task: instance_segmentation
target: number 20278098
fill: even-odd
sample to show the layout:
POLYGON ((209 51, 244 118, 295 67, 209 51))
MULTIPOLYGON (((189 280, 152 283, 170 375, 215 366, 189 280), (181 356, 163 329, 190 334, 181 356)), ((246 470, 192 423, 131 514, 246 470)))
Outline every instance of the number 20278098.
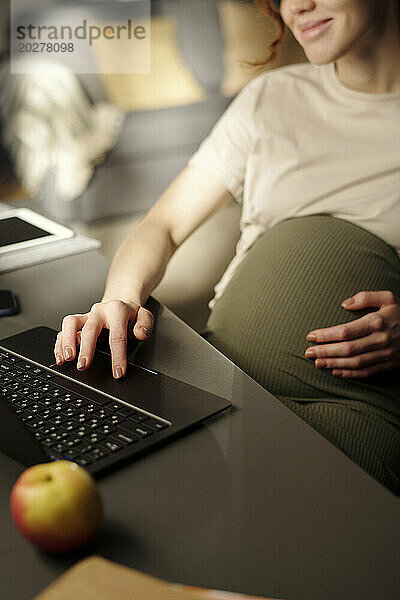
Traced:
POLYGON ((18 43, 18 52, 24 53, 59 53, 74 52, 74 43, 61 43, 39 42, 31 43, 27 43, 18 43))

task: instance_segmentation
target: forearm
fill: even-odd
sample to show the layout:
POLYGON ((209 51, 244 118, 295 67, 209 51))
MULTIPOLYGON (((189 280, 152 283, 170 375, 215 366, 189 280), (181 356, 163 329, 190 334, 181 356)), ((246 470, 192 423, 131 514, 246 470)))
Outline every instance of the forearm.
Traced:
POLYGON ((226 203, 232 199, 230 192, 217 180, 200 168, 188 165, 173 181, 157 202, 150 210, 141 222, 132 229, 119 248, 114 258, 108 275, 103 300, 118 299, 143 305, 162 278, 170 259, 175 251, 194 230, 226 203))
POLYGON ((164 227, 155 221, 146 217, 133 228, 117 250, 110 268, 102 301, 117 298, 143 305, 153 290, 161 280, 171 257, 176 249, 168 232, 164 227))

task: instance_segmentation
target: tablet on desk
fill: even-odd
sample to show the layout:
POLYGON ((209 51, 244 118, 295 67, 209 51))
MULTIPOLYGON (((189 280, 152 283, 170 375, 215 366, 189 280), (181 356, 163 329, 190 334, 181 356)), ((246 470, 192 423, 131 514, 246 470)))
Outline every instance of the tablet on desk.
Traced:
POLYGON ((74 232, 70 229, 40 215, 32 210, 24 208, 8 210, 0 213, 0 255, 13 251, 21 250, 53 242, 57 240, 70 238, 74 236, 74 232))

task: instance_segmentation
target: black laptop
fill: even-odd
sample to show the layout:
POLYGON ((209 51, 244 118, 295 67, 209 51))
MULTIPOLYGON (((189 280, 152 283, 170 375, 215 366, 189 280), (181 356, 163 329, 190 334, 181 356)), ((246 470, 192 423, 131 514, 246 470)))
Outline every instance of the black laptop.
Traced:
POLYGON ((65 459, 78 463, 95 476, 99 476, 188 430, 205 419, 230 407, 229 401, 155 371, 149 370, 128 361, 127 375, 118 381, 112 377, 110 353, 96 350, 92 366, 86 371, 77 371, 75 361, 58 366, 54 363, 53 350, 57 332, 47 327, 36 327, 0 341, 0 451, 26 466, 42 462, 65 459))

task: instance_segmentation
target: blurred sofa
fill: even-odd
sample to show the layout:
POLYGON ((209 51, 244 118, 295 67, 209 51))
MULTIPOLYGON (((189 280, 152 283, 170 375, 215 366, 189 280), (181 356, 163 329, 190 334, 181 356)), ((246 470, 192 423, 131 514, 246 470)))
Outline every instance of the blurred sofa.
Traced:
MULTIPOLYGON (((37 200, 47 213, 63 221, 80 221, 87 222, 107 217, 147 210, 157 199, 184 166, 231 100, 220 93, 219 88, 223 75, 223 42, 219 26, 217 4, 216 0, 151 0, 152 21, 152 54, 156 46, 161 45, 161 53, 165 48, 173 56, 170 62, 180 61, 178 67, 172 63, 165 66, 171 71, 169 86, 186 86, 181 103, 178 95, 173 99, 172 89, 160 89, 158 106, 155 94, 147 107, 145 97, 141 105, 136 101, 135 94, 138 90, 137 79, 146 87, 151 76, 141 75, 79 75, 79 80, 93 102, 106 100, 118 102, 126 114, 125 122, 117 144, 98 168, 86 191, 81 197, 68 201, 57 195, 51 173, 47 179, 37 200), (131 88, 131 101, 127 97, 131 88), (176 81, 176 71, 180 80, 176 81)), ((151 85, 147 97, 151 96, 151 85)))

